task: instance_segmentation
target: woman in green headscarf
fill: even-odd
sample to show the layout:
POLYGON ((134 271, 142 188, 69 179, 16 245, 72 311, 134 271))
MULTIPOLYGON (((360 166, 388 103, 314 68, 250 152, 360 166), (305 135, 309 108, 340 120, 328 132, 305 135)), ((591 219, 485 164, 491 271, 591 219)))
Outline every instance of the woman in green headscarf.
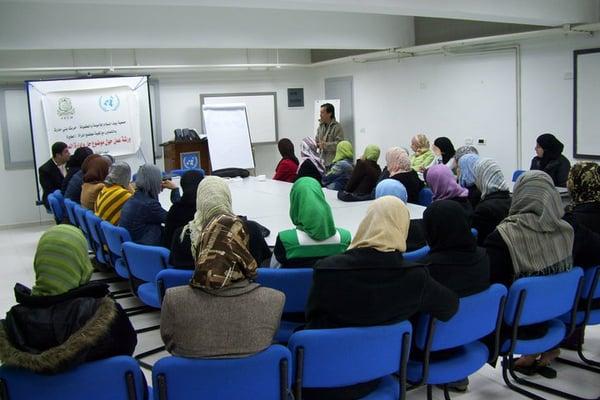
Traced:
POLYGON ((335 156, 329 170, 323 177, 322 182, 323 186, 336 191, 343 190, 347 184, 353 171, 353 148, 350 142, 345 140, 338 143, 335 156))
POLYGON ((93 270, 87 251, 87 243, 80 230, 70 225, 60 225, 51 228, 43 234, 38 244, 34 260, 35 283, 32 290, 18 283, 14 288, 17 305, 13 306, 0 325, 0 360, 3 364, 27 369, 37 373, 58 373, 86 362, 121 355, 132 355, 137 342, 136 335, 131 324, 123 310, 109 295, 107 283, 89 282, 93 270))
POLYGON ((373 200, 373 191, 381 173, 381 169, 377 162, 380 155, 380 147, 371 144, 366 147, 362 157, 358 160, 350 178, 344 190, 338 192, 338 199, 351 202, 356 201, 373 200))
POLYGON ((324 194, 318 181, 310 177, 304 177, 297 180, 292 187, 290 194, 290 217, 295 228, 279 232, 274 249, 274 255, 271 265, 275 267, 310 267, 319 259, 345 251, 351 240, 351 234, 347 230, 335 227, 331 209, 325 198, 324 194))

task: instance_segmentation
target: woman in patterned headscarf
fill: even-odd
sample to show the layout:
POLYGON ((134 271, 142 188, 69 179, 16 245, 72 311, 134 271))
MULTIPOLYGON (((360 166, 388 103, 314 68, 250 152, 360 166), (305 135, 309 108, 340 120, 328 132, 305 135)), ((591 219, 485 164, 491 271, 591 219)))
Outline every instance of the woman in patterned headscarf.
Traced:
MULTIPOLYGON (((472 225, 478 232, 477 239, 478 245, 482 245, 489 234, 494 231, 499 223, 508 215, 511 203, 511 199, 509 191, 509 187, 505 180, 501 169, 496 161, 489 159, 481 159, 477 161, 474 169, 475 177, 475 184, 479 189, 481 193, 481 200, 475 209, 473 214, 472 225)), ((461 160, 469 156, 466 154, 461 160)))
MULTIPOLYGON (((519 177, 515 184, 511 207, 508 215, 488 237, 484 244, 487 250, 490 262, 491 283, 501 283, 509 287, 514 280, 522 277, 542 275, 551 275, 570 270, 573 266, 572 255, 574 236, 574 230, 568 223, 561 219, 564 213, 560 197, 550 176, 543 171, 527 171, 519 177)), ((540 358, 536 354, 523 356, 515 362, 515 370, 529 374, 539 373, 547 377, 554 377, 557 373, 547 365, 560 354, 558 349, 542 354, 540 358)), ((531 327, 531 334, 536 335, 541 333, 536 325, 531 327)))
POLYGON ((34 259, 35 283, 32 290, 18 283, 14 289, 17 305, 13 306, 0 325, 0 361, 6 366, 20 367, 38 373, 59 373, 85 362, 121 355, 131 355, 134 351, 137 340, 132 326, 123 310, 109 295, 107 283, 89 283, 93 270, 88 254, 87 242, 81 231, 73 226, 63 224, 51 228, 43 234, 38 244, 34 259))
MULTIPOLYGON (((207 176, 197 185, 196 200, 196 211, 193 219, 186 225, 176 230, 173 236, 169 263, 176 268, 187 269, 193 268, 196 257, 200 250, 201 244, 201 237, 207 223, 216 216, 225 215, 234 216, 231 193, 226 180, 216 176, 207 176)), ((244 217, 239 217, 243 220, 250 239, 249 250, 259 265, 264 261, 270 258, 271 254, 262 234, 260 226, 254 221, 248 220, 244 217)))
POLYGON ((312 137, 305 137, 302 142, 300 156, 301 154, 301 162, 297 172, 297 179, 307 176, 315 179, 320 182, 325 172, 325 168, 317 150, 317 144, 312 137))
POLYGON ((284 294, 276 290, 260 286, 252 280, 256 275, 257 263, 249 251, 249 235, 242 220, 235 216, 227 214, 219 214, 208 221, 200 235, 194 273, 189 286, 182 286, 168 289, 161 308, 161 335, 168 351, 174 355, 185 357, 234 357, 251 355, 267 348, 272 342, 279 325, 285 299, 284 294), (189 312, 180 312, 183 308, 189 312))

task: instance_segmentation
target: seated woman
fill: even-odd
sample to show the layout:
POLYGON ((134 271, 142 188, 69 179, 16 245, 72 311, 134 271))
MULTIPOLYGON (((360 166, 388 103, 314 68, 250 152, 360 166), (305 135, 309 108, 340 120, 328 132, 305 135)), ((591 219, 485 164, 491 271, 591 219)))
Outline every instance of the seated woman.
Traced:
MULTIPOLYGON (((491 282, 510 286, 514 280, 526 276, 549 275, 567 271, 572 268, 572 253, 574 234, 571 226, 561 219, 564 213, 560 197, 549 175, 541 171, 527 171, 519 177, 514 186, 512 202, 509 214, 488 237, 484 244, 487 250, 490 262, 491 282)), ((523 356, 515 362, 515 369, 526 374, 539 373, 546 377, 556 377, 556 372, 547 365, 561 353, 556 349, 545 353, 523 356)), ((528 336, 534 337, 544 333, 547 328, 542 325, 536 324, 529 327, 528 336)))
POLYGON ((163 229, 162 224, 165 222, 167 213, 162 207, 157 197, 163 188, 174 190, 178 188, 169 180, 162 181, 162 175, 159 169, 155 166, 150 164, 140 166, 136 177, 136 190, 134 194, 123 206, 121 210, 121 215, 119 226, 123 227, 129 231, 132 241, 141 244, 147 245, 160 246, 163 242, 163 229))
POLYGON ((295 228, 279 232, 277 237, 271 262, 271 266, 288 268, 295 267, 312 267, 316 261, 327 256, 338 254, 346 250, 351 240, 351 233, 344 229, 335 227, 331 209, 318 182, 312 178, 306 177, 296 180, 290 192, 290 217, 295 228))
POLYGON ((430 144, 428 138, 423 134, 418 134, 411 139, 411 148, 414 153, 410 158, 411 164, 411 168, 417 172, 422 172, 426 170, 435 160, 435 155, 430 148, 430 144))
POLYGON ((509 191, 509 187, 505 180, 501 169, 496 161, 489 159, 480 159, 475 166, 475 185, 481 190, 481 200, 474 210, 472 218, 472 227, 478 231, 477 240, 478 244, 482 245, 489 234, 493 232, 499 223, 505 219, 508 215, 511 204, 511 197, 509 191))
POLYGON ((423 219, 427 241, 431 251, 424 260, 431 276, 438 282, 454 291, 459 297, 463 297, 478 293, 490 287, 490 277, 489 262, 485 249, 477 246, 476 240, 471 231, 468 219, 462 207, 454 201, 446 200, 441 200, 433 203, 423 212, 423 219))
POLYGON ((200 236, 199 252, 196 258, 195 269, 190 285, 168 289, 162 304, 160 325, 162 338, 168 351, 174 355, 184 357, 213 358, 227 358, 251 355, 261 351, 270 346, 278 329, 285 299, 285 295, 279 291, 261 286, 253 281, 256 276, 257 263, 248 250, 249 236, 241 219, 231 215, 222 214, 215 217, 208 222, 200 236))
POLYGON ((378 178, 381 173, 381 168, 377 163, 380 153, 379 147, 375 145, 368 145, 365 149, 362 157, 358 160, 350 178, 344 190, 338 192, 338 199, 351 202, 356 201, 373 200, 372 193, 376 185, 378 178))
POLYGON ((204 173, 199 170, 188 170, 181 177, 180 183, 183 193, 180 200, 173 203, 167 214, 165 226, 164 241, 165 247, 170 247, 176 230, 184 226, 192 220, 196 211, 196 201, 197 187, 204 177, 204 173))
POLYGON ((105 181, 105 186, 100 192, 97 197, 94 210, 96 215, 102 219, 107 221, 114 225, 118 225, 121 214, 121 210, 126 201, 132 196, 132 190, 130 186, 131 182, 131 168, 126 162, 120 162, 111 166, 105 181))
POLYGON ((275 174, 272 179, 291 183, 295 181, 299 166, 299 162, 294 153, 294 145, 288 138, 284 138, 278 141, 278 149, 282 157, 276 168, 275 174))
MULTIPOLYGON (((174 231, 171 248, 169 264, 179 269, 194 269, 195 261, 200 250, 200 237, 207 223, 214 217, 225 214, 233 216, 231 193, 227 182, 222 178, 215 176, 206 176, 198 185, 196 193, 196 211, 193 219, 186 225, 174 231)), ((271 257, 271 252, 265 241, 260 225, 243 217, 237 216, 242 220, 249 235, 249 250, 258 265, 262 264, 271 257)))
POLYGON ((336 154, 333 160, 329 171, 323 176, 322 181, 323 186, 336 191, 343 190, 347 184, 353 171, 353 151, 352 144, 347 141, 340 141, 337 145, 336 154))
POLYGON ((81 191, 81 206, 94 211, 94 206, 98 195, 105 185, 104 182, 108 174, 111 163, 109 159, 103 156, 96 154, 87 157, 82 166, 83 178, 83 183, 81 191))
POLYGON ((321 159, 318 153, 317 145, 313 137, 305 137, 302 142, 301 149, 301 163, 297 172, 297 179, 304 177, 311 177, 315 179, 320 183, 325 172, 325 168, 321 159))
MULTIPOLYGON (((342 254, 329 257, 316 262, 312 286, 307 303, 307 329, 319 329, 384 325, 403 321, 420 312, 430 313, 437 319, 447 322, 458 310, 458 297, 450 290, 432 279, 426 267, 406 264, 402 255, 406 250, 406 239, 409 226, 409 211, 400 199, 390 196, 385 196, 375 200, 369 207, 348 250, 342 254)), ((379 383, 375 380, 348 387, 303 390, 303 399, 326 399, 333 398, 356 399, 364 396, 376 388, 379 383)))
POLYGON ((439 164, 429 168, 426 175, 427 184, 431 189, 433 193, 433 201, 449 199, 447 200, 452 200, 460 204, 470 219, 472 212, 472 207, 468 200, 468 190, 458 185, 454 176, 447 166, 439 164))
MULTIPOLYGON (((69 159, 66 164, 67 174, 62 182, 61 191, 64 195, 71 180, 81 169, 81 167, 86 158, 94 152, 88 147, 78 147, 74 152, 69 159)), ((83 174, 78 174, 79 184, 79 188, 83 183, 83 174)))
POLYGON ((480 159, 478 155, 472 154, 466 154, 459 160, 457 169, 458 175, 458 181, 460 185, 468 190, 468 199, 474 209, 481 199, 481 192, 475 183, 475 165, 480 159))
MULTIPOLYGON (((379 198, 385 196, 393 196, 399 198, 403 203, 407 203, 408 196, 406 188, 398 181, 394 179, 385 179, 379 182, 375 190, 375 198, 379 198)), ((407 242, 407 251, 413 251, 421 248, 427 245, 425 238, 423 223, 423 219, 411 219, 410 221, 408 235, 406 242, 407 242)))
POLYGON ((416 171, 412 169, 410 160, 408 154, 405 149, 398 147, 391 147, 386 154, 388 177, 398 181, 406 188, 408 196, 408 202, 414 204, 418 203, 419 193, 424 187, 424 183, 419 177, 416 171))
POLYGON ((456 165, 458 165, 458 163, 462 157, 463 156, 467 154, 472 154, 479 155, 477 148, 471 145, 465 145, 467 146, 462 146, 456 149, 456 151, 454 157, 456 165))
POLYGON ((532 160, 530 170, 540 170, 546 172, 552 179, 555 186, 562 187, 566 187, 570 166, 570 161, 561 154, 565 146, 552 134, 547 133, 539 136, 536 140, 536 148, 535 146, 536 155, 532 160))
POLYGON ((73 226, 62 224, 46 230, 39 241, 34 260, 35 283, 32 290, 18 283, 14 289, 17 305, 12 307, 0 325, 0 360, 4 365, 27 369, 37 373, 51 374, 65 371, 86 362, 122 355, 132 355, 137 343, 136 334, 127 316, 119 304, 110 297, 107 283, 89 283, 93 270, 88 254, 88 245, 81 231, 73 226))
POLYGON ((437 163, 444 164, 449 168, 454 171, 456 168, 456 162, 454 156, 456 152, 452 143, 449 138, 445 137, 440 137, 435 139, 432 148, 433 153, 436 155, 437 163))

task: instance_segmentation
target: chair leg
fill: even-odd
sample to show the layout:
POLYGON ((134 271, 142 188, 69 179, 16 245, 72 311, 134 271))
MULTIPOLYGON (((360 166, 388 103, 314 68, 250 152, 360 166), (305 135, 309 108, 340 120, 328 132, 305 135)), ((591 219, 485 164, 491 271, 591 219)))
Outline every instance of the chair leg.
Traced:
POLYGON ((446 384, 444 384, 443 387, 444 396, 445 400, 451 400, 450 393, 449 395, 448 385, 446 384))
POLYGON ((565 392, 543 385, 529 381, 516 375, 513 369, 514 363, 512 353, 508 356, 503 356, 502 370, 503 378, 508 387, 512 390, 532 399, 539 400, 544 400, 545 398, 537 395, 520 387, 514 383, 510 381, 509 374, 516 383, 520 385, 523 385, 561 397, 570 400, 599 400, 600 396, 593 399, 589 399, 581 397, 565 392))
POLYGON ((432 392, 432 385, 427 385, 427 398, 428 400, 432 400, 433 399, 432 392))

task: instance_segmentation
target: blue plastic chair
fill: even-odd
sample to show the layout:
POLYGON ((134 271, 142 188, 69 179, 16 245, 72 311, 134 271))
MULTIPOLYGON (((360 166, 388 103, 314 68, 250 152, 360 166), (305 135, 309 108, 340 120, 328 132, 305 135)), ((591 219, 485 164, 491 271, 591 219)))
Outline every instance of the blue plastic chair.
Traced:
POLYGON ((431 189, 427 187, 425 187, 419 192, 418 199, 418 204, 426 207, 430 205, 433 201, 433 193, 431 189))
POLYGON ((406 365, 410 348, 411 326, 407 320, 399 323, 383 326, 330 329, 305 330, 294 333, 288 343, 294 362, 294 399, 301 399, 301 388, 328 388, 348 386, 377 379, 383 378, 378 388, 362 399, 404 399, 406 388, 406 365), (399 380, 391 375, 399 373, 399 380))
POLYGON ((75 368, 59 374, 52 375, 38 374, 22 369, 4 366, 0 367, 0 385, 5 392, 6 396, 0 396, 5 400, 35 399, 56 400, 79 400, 83 398, 90 400, 140 400, 146 398, 147 388, 142 372, 134 359, 127 356, 117 356, 110 358, 83 364, 75 368))
POLYGON ((446 384, 463 379, 477 371, 487 363, 489 359, 496 360, 498 353, 498 342, 502 320, 504 303, 506 299, 507 290, 503 285, 495 284, 484 291, 473 295, 461 298, 458 311, 449 321, 444 322, 436 320, 429 315, 421 315, 414 330, 415 344, 423 353, 423 359, 409 360, 408 365, 408 381, 417 385, 426 384, 428 399, 432 399, 432 385, 444 385, 444 394, 446 399, 450 398, 446 384), (494 332, 496 336, 494 354, 489 354, 488 348, 479 340, 494 332), (453 353, 441 359, 431 358, 432 352, 453 349, 453 353))
POLYGON ((105 240, 100 226, 102 221, 102 219, 95 215, 93 211, 87 210, 85 214, 85 219, 90 236, 94 244, 96 259, 100 262, 106 264, 112 265, 112 261, 110 256, 105 250, 106 241, 105 240))
POLYGON ((430 250, 430 247, 426 245, 421 248, 418 249, 413 251, 404 253, 403 255, 403 259, 408 262, 415 262, 420 260, 426 256, 427 256, 430 250))
POLYGON ((164 247, 143 245, 132 242, 126 242, 122 244, 123 256, 129 268, 130 275, 144 282, 138 286, 136 294, 143 303, 151 307, 159 309, 160 303, 156 283, 156 279, 159 272, 169 267, 168 263, 170 251, 164 247))
POLYGON ((54 193, 48 194, 48 201, 50 208, 55 220, 56 224, 61 224, 64 218, 65 213, 59 197, 54 193))
POLYGON ((569 271, 553 275, 529 277, 518 279, 510 286, 504 314, 504 322, 511 331, 510 337, 501 344, 500 352, 503 356, 502 371, 504 380, 509 388, 521 394, 531 398, 542 398, 510 381, 509 374, 516 383, 527 386, 563 397, 571 395, 564 392, 518 377, 513 369, 513 362, 514 354, 539 354, 550 350, 558 346, 562 340, 572 332, 575 325, 576 308, 582 290, 583 274, 581 268, 575 267, 569 271), (537 323, 546 323, 547 331, 542 337, 533 339, 518 339, 519 328, 537 323), (566 313, 572 313, 572 319, 569 324, 569 330, 559 318, 566 313))
POLYGON ((244 358, 210 359, 192 359, 172 356, 163 358, 154 365, 152 373, 154 400, 187 400, 191 398, 203 399, 270 400, 287 400, 291 378, 291 353, 286 347, 279 345, 273 345, 261 352, 244 358))
POLYGON ((66 198, 65 197, 64 202, 65 208, 69 222, 70 224, 74 226, 79 227, 79 225, 75 213, 74 209, 77 203, 70 199, 66 198))
POLYGON ((182 286, 188 285, 193 275, 194 270, 164 269, 158 273, 156 279, 156 283, 158 290, 158 295, 160 304, 161 304, 168 289, 173 287, 182 286))
MULTIPOLYGON (((596 325, 600 324, 600 309, 592 309, 594 300, 600 298, 600 285, 598 285, 600 277, 600 267, 587 268, 584 272, 584 279, 581 297, 575 317, 576 328, 583 328, 588 325, 596 325)), ((587 358, 583 353, 583 348, 584 330, 580 329, 581 334, 577 339, 577 353, 579 357, 584 364, 574 361, 562 358, 556 360, 566 364, 594 372, 600 373, 600 362, 587 358)), ((565 323, 569 323, 573 317, 570 313, 563 315, 560 319, 565 323)))
POLYGON ((95 254, 96 251, 93 240, 91 236, 90 232, 85 216, 88 209, 85 208, 78 204, 75 204, 74 209, 74 213, 79 227, 85 236, 89 246, 95 254))
MULTIPOLYGON (((255 281, 264 286, 278 290, 285 294, 285 301, 283 313, 304 313, 310 289, 312 285, 313 272, 313 268, 283 268, 279 269, 263 268, 258 268, 258 273, 255 281)), ((276 342, 286 343, 295 330, 304 323, 285 320, 284 316, 281 321, 280 326, 275 338, 276 342)))
POLYGON ((129 278, 129 270, 124 258, 123 257, 122 244, 131 241, 130 233, 124 228, 115 226, 107 221, 102 221, 100 226, 113 261, 113 266, 117 274, 121 277, 127 279, 129 278))
POLYGON ((516 182, 516 181, 519 177, 521 175, 526 171, 524 170, 515 170, 512 177, 512 182, 516 182))

